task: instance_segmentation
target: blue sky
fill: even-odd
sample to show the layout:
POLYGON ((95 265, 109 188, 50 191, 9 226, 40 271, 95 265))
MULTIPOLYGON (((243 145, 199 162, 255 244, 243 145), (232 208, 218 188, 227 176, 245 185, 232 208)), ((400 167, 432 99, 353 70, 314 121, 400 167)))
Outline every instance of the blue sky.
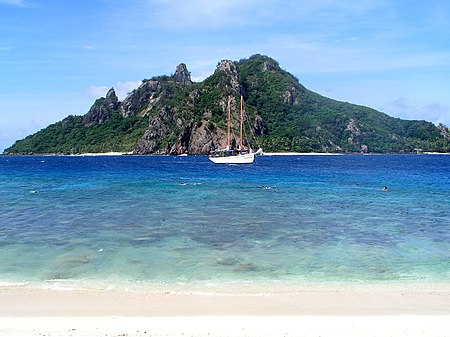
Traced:
POLYGON ((327 97, 373 107, 392 116, 408 119, 422 119, 450 126, 450 2, 443 0, 414 1, 398 0, 305 0, 292 1, 266 0, 122 0, 0 0, 0 152, 15 141, 71 114, 81 115, 87 112, 95 99, 105 94, 108 88, 115 87, 121 100, 145 78, 174 72, 178 63, 185 62, 194 80, 202 80, 213 72, 218 62, 223 59, 241 60, 257 53, 267 55, 277 60, 281 67, 295 75, 306 87, 327 97))

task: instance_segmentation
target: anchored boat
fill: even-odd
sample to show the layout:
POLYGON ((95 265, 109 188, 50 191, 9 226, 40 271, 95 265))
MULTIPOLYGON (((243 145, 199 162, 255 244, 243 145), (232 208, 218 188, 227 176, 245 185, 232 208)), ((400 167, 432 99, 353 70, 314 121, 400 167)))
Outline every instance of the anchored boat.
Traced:
POLYGON ((243 98, 241 95, 240 100, 240 127, 239 146, 236 150, 231 148, 231 97, 228 97, 228 102, 227 111, 228 115, 227 132, 227 147, 224 149, 217 149, 210 152, 209 159, 216 164, 250 164, 254 162, 255 158, 255 152, 249 147, 244 147, 243 136, 243 123, 244 117, 243 98))

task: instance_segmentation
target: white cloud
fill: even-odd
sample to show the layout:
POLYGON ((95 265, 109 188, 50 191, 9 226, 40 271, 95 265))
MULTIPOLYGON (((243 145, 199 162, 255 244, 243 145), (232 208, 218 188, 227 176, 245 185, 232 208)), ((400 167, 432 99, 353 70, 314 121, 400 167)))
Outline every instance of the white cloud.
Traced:
POLYGON ((422 108, 423 114, 422 112, 421 116, 430 116, 429 119, 437 124, 438 123, 442 123, 448 126, 450 126, 450 106, 437 102, 433 103, 430 103, 423 106, 422 108))
POLYGON ((26 7, 26 3, 22 0, 0 0, 0 4, 10 5, 20 7, 26 7))
POLYGON ((123 100, 130 92, 138 87, 142 82, 143 81, 127 81, 125 82, 117 82, 115 87, 116 95, 118 96, 119 100, 123 100))
POLYGON ((13 50, 15 48, 11 46, 2 46, 4 47, 0 47, 0 52, 8 52, 13 50))
POLYGON ((104 97, 110 88, 103 86, 91 86, 86 90, 88 94, 94 98, 104 97))
POLYGON ((194 82, 201 82, 211 75, 211 73, 204 73, 204 74, 197 76, 191 76, 191 80, 194 82))
POLYGON ((423 104, 416 102, 409 98, 404 97, 400 97, 388 103, 386 107, 390 112, 391 115, 404 119, 413 120, 425 120, 430 121, 436 124, 441 123, 446 125, 450 125, 450 106, 440 102, 432 102, 423 104))

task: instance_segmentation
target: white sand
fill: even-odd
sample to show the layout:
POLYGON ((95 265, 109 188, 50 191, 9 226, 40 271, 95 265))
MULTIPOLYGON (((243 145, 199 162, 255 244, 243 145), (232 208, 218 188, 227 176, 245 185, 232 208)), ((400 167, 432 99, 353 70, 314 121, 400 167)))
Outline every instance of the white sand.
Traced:
POLYGON ((297 156, 301 155, 302 156, 333 156, 342 155, 344 154, 338 153, 328 153, 308 152, 306 153, 304 152, 264 152, 264 156, 297 156))
POLYGON ((266 289, 250 289, 245 285, 241 292, 238 285, 212 291, 162 290, 133 291, 96 289, 72 290, 39 289, 27 287, 0 287, 0 336, 298 336, 402 336, 416 336, 439 337, 450 336, 450 284, 430 285, 303 286, 266 289))
POLYGON ((134 153, 132 152, 105 152, 101 153, 83 153, 71 155, 72 156, 113 156, 130 155, 134 153))
POLYGON ((173 316, 171 317, 64 317, 0 318, 0 336, 91 336, 95 337, 116 336, 184 336, 209 337, 215 336, 258 337, 265 336, 269 337, 296 336, 349 337, 385 337, 389 336, 400 337, 444 337, 450 335, 450 321, 449 316, 270 316, 266 317, 256 316, 203 316, 187 317, 173 316))

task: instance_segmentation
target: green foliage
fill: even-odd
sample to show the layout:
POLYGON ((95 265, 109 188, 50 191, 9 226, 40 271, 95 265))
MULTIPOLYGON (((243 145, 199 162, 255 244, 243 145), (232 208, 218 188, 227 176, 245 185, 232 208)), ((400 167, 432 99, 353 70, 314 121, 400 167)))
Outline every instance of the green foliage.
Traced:
POLYGON ((116 112, 109 121, 101 124, 93 124, 87 128, 82 121, 82 116, 70 116, 59 122, 55 123, 35 134, 18 141, 11 147, 4 152, 29 154, 27 153, 48 154, 59 153, 64 154, 114 152, 125 152, 132 151, 137 141, 142 135, 147 125, 146 120, 140 117, 134 116, 123 118, 116 112))
POLYGON ((302 86, 297 79, 280 68, 277 62, 265 56, 255 55, 238 63, 238 69, 247 104, 256 107, 257 112, 263 119, 269 130, 269 135, 260 141, 267 151, 328 151, 359 152, 362 144, 368 146, 369 151, 382 153, 393 152, 412 152, 419 147, 424 151, 448 151, 449 146, 449 140, 440 135, 438 128, 431 123, 423 121, 411 121, 396 119, 370 108, 333 100, 312 92, 302 86), (349 141, 353 133, 347 128, 351 120, 358 126, 361 135, 359 143, 354 144, 349 141), (286 100, 286 93, 290 93, 291 101, 286 100))

